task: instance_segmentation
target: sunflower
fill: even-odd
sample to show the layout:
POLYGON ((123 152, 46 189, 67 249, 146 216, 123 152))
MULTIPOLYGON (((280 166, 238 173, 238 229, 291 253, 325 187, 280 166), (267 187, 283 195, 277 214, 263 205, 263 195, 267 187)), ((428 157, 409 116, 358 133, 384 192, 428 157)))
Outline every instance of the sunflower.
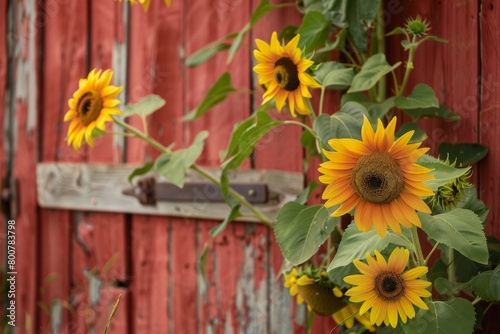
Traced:
MULTIPOLYGON (((136 0, 141 4, 142 4, 144 11, 147 12, 149 7, 150 3, 151 0, 136 0)), ((172 0, 164 0, 165 3, 167 7, 169 7, 171 3, 172 0)), ((128 0, 132 3, 130 4, 134 4, 135 2, 135 0, 128 0)), ((120 2, 123 0, 119 0, 120 2)))
POLYGON ((419 148, 421 143, 407 144, 415 131, 410 131, 394 141, 394 134, 397 118, 393 118, 385 130, 380 118, 376 133, 365 116, 362 128, 362 140, 348 138, 328 140, 329 145, 337 152, 323 151, 328 161, 321 164, 319 170, 323 175, 319 176, 319 181, 327 185, 321 197, 327 200, 324 205, 328 208, 340 204, 339 208, 333 212, 332 216, 340 216, 349 212, 355 208, 354 219, 357 228, 367 233, 374 226, 377 233, 380 237, 384 237, 389 227, 398 234, 402 233, 400 224, 406 227, 414 225, 420 227, 421 223, 415 210, 427 213, 432 213, 430 209, 420 196, 434 196, 433 191, 422 182, 433 179, 429 173, 430 169, 415 164, 416 160, 426 152, 429 148, 419 148))
POLYGON ((296 117, 296 110, 299 114, 306 115, 311 112, 304 98, 312 98, 307 87, 317 88, 321 87, 310 75, 305 72, 314 62, 308 59, 302 58, 302 51, 297 47, 300 36, 298 34, 287 44, 283 46, 279 43, 276 32, 273 32, 270 44, 256 38, 256 43, 259 50, 254 50, 254 55, 259 63, 252 69, 259 75, 258 80, 259 85, 265 85, 267 89, 263 96, 263 104, 274 98, 275 100, 277 109, 281 111, 287 99, 292 116, 296 117))
POLYGON ((403 323, 410 319, 415 317, 414 305, 427 311, 428 307, 421 298, 432 296, 427 289, 432 283, 418 278, 426 274, 429 269, 425 266, 421 266, 405 271, 409 258, 409 250, 401 248, 395 248, 391 254, 388 261, 375 249, 376 260, 368 252, 366 255, 367 263, 356 260, 352 261, 361 274, 346 276, 343 281, 356 286, 346 291, 346 296, 350 296, 350 301, 356 303, 363 302, 358 313, 362 315, 370 309, 370 323, 379 326, 382 322, 395 328, 400 317, 403 323))
POLYGON ((110 85, 110 83, 113 73, 110 69, 103 72, 94 69, 89 73, 87 78, 80 79, 79 84, 79 88, 68 101, 70 109, 64 116, 64 121, 71 121, 69 126, 67 139, 68 145, 72 145, 75 150, 79 149, 84 139, 93 148, 92 132, 96 128, 105 131, 105 121, 113 121, 111 115, 121 115, 121 111, 115 107, 121 102, 115 97, 123 88, 110 85))
MULTIPOLYGON (((368 311, 361 315, 359 313, 360 305, 356 304, 346 304, 345 306, 333 314, 332 315, 333 320, 338 324, 343 324, 348 330, 354 326, 355 319, 366 328, 365 329, 371 332, 374 332, 376 328, 370 323, 370 312, 368 311)), ((342 292, 337 286, 333 290, 334 295, 339 298, 344 297, 342 292)))
POLYGON ((314 279, 310 278, 305 275, 301 275, 297 277, 299 273, 298 272, 297 268, 293 268, 288 274, 285 274, 285 281, 284 286, 289 288, 289 292, 291 296, 297 296, 297 304, 303 304, 304 300, 302 296, 299 294, 298 287, 300 285, 308 285, 314 283, 314 279))

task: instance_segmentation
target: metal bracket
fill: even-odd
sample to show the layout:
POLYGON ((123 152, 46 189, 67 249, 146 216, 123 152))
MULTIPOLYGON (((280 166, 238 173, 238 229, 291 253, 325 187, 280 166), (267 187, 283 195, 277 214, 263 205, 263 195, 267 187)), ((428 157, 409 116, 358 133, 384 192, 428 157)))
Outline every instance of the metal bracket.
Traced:
MULTIPOLYGON (((137 198, 142 205, 156 205, 158 201, 177 202, 191 202, 194 200, 202 200, 208 202, 224 202, 224 198, 220 189, 213 184, 205 182, 193 182, 185 183, 182 189, 171 183, 165 182, 157 182, 155 177, 146 177, 138 180, 136 187, 124 189, 121 193, 137 198)), ((268 188, 266 183, 232 183, 230 186, 252 204, 265 204, 268 200, 268 188)))
POLYGON ((19 197, 18 195, 19 183, 17 179, 12 179, 6 178, 0 182, 0 210, 9 220, 10 218, 14 219, 17 217, 18 209, 18 201, 19 197))

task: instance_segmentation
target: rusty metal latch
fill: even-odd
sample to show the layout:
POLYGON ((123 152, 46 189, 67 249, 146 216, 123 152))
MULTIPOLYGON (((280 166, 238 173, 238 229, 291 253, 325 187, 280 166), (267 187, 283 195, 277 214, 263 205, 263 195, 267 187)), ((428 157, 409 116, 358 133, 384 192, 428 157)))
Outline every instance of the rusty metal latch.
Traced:
POLYGON ((17 217, 18 213, 18 207, 19 191, 18 193, 19 185, 19 181, 16 179, 11 179, 5 178, 4 180, 0 180, 0 211, 9 219, 13 219, 17 217))
MULTIPOLYGON (((211 183, 206 182, 187 182, 182 189, 171 183, 165 182, 157 182, 155 177, 146 177, 139 180, 135 187, 124 189, 121 193, 137 198, 142 205, 154 205, 159 201, 182 202, 224 202, 223 196, 219 187, 211 183)), ((252 204, 262 204, 268 202, 268 186, 264 183, 231 183, 230 186, 252 204)))

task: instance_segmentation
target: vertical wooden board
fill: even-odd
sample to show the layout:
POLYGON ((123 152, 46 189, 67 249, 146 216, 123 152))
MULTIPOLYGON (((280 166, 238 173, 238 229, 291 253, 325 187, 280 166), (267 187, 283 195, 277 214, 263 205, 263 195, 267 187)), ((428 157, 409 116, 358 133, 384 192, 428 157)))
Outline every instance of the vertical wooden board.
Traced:
POLYGON ((12 218, 16 220, 16 308, 16 330, 32 334, 36 329, 37 308, 36 307, 38 282, 36 274, 37 270, 38 246, 37 232, 39 225, 36 208, 36 178, 33 172, 36 168, 37 156, 37 144, 38 130, 37 126, 38 98, 37 84, 39 69, 37 57, 39 51, 36 25, 37 9, 36 1, 13 1, 13 31, 8 32, 7 36, 11 36, 14 57, 12 70, 13 74, 13 83, 11 96, 14 110, 13 145, 14 155, 13 153, 12 169, 14 178, 19 180, 19 199, 17 216, 12 218))
MULTIPOLYGON (((283 262, 283 256, 271 230, 268 235, 271 241, 270 250, 270 266, 268 275, 269 289, 269 319, 270 333, 305 333, 306 318, 305 307, 295 307, 295 299, 290 298, 288 290, 283 285, 282 277, 276 278, 280 273, 281 266, 283 262)), ((300 144, 301 129, 293 126, 279 127, 269 134, 264 142, 260 143, 254 153, 254 164, 256 168, 279 169, 291 171, 302 171, 302 165, 303 151, 300 144)), ((254 40, 258 38, 269 43, 272 32, 278 31, 291 24, 300 25, 300 14, 293 8, 276 10, 269 14, 256 24, 252 30, 251 53, 256 48, 254 40)), ((260 106, 263 92, 258 85, 254 74, 253 87, 257 92, 254 102, 256 107, 260 106)), ((285 107, 280 115, 274 111, 271 115, 280 118, 289 118, 289 111, 285 107)), ((253 9, 259 2, 254 0, 252 3, 253 9)), ((252 55, 252 65, 256 63, 252 55)), ((285 1, 279 1, 275 3, 285 3, 285 1)))
MULTIPOLYGON (((182 116, 184 103, 183 60, 182 55, 184 39, 184 1, 173 1, 170 7, 166 8, 163 2, 151 2, 149 12, 145 14, 141 6, 133 6, 131 10, 130 42, 131 48, 130 59, 128 101, 134 102, 149 94, 157 94, 166 100, 166 105, 149 118, 149 128, 151 136, 166 146, 175 141, 177 149, 183 146, 183 124, 180 120, 182 116)), ((189 322, 188 327, 195 325, 196 314, 183 315, 184 304, 188 305, 186 310, 191 312, 196 299, 184 298, 188 291, 174 291, 172 287, 175 282, 182 285, 184 277, 182 272, 176 277, 172 272, 175 262, 182 271, 182 265, 186 262, 194 261, 194 246, 191 254, 185 254, 172 248, 173 241, 176 235, 181 238, 178 242, 183 242, 183 238, 194 238, 194 234, 189 237, 179 224, 184 224, 183 220, 172 219, 171 223, 163 217, 148 217, 136 215, 132 217, 132 236, 134 243, 132 250, 132 271, 133 277, 131 286, 134 298, 132 309, 136 317, 131 330, 135 333, 173 333, 175 324, 181 328, 185 322, 189 322), (153 283, 148 286, 144 285, 143 281, 153 283), (160 305, 156 304, 156 300, 161 300, 160 305), (148 256, 154 252, 155 256, 148 256)), ((132 139, 127 142, 127 161, 135 163, 143 163, 156 158, 160 153, 140 141, 132 139)), ((130 123, 142 129, 142 125, 139 119, 133 118, 130 123)), ((187 220, 191 224, 195 225, 193 220, 187 220)))
MULTIPOLYGON (((67 132, 68 123, 63 125, 63 117, 68 108, 67 102, 77 88, 79 79, 85 75, 86 69, 86 52, 87 24, 86 20, 87 2, 67 2, 50 4, 50 15, 46 15, 42 32, 44 43, 42 65, 44 72, 51 74, 42 76, 42 87, 40 127, 42 134, 41 149, 41 161, 64 161, 75 162, 82 161, 82 156, 67 145, 65 139, 67 132)), ((44 289, 39 298, 40 302, 47 306, 52 315, 47 315, 44 310, 38 307, 38 315, 41 328, 48 329, 52 326, 62 332, 70 332, 77 329, 71 323, 71 314, 65 304, 71 302, 70 290, 71 264, 70 260, 71 252, 71 214, 67 211, 40 209, 39 214, 41 222, 40 229, 40 268, 38 282, 44 289)))
POLYGON ((198 251, 202 251, 206 243, 209 247, 206 264, 206 281, 203 280, 201 271, 198 272, 198 302, 200 325, 199 329, 200 333, 268 333, 269 314, 268 309, 268 285, 267 280, 269 260, 268 255, 269 241, 266 227, 252 223, 233 223, 221 234, 214 239, 208 232, 219 224, 211 221, 200 221, 198 232, 198 251), (231 270, 236 267, 240 270, 231 270))
POLYGON ((497 3, 489 1, 481 1, 481 39, 480 43, 481 47, 481 70, 482 76, 481 87, 480 128, 480 143, 489 147, 489 153, 485 160, 479 162, 480 189, 479 193, 481 198, 490 209, 486 231, 500 239, 500 224, 497 219, 500 215, 500 209, 498 205, 498 196, 500 192, 500 175, 498 171, 498 164, 500 161, 500 154, 496 146, 500 137, 500 119, 498 115, 500 96, 500 79, 498 59, 498 54, 500 46, 499 24, 498 20, 500 16, 500 8, 497 3))
MULTIPOLYGON (((233 32, 238 31, 249 21, 250 0, 241 0, 236 2, 226 1, 214 2, 208 1, 188 0, 187 4, 186 31, 186 54, 190 55, 208 44, 233 32)), ((211 110, 201 118, 188 124, 187 135, 189 144, 200 130, 208 130, 209 132, 204 151, 198 161, 201 165, 220 166, 220 152, 226 148, 234 124, 250 115, 250 105, 251 99, 249 94, 243 93, 230 94, 226 101, 211 110)), ((227 57, 227 52, 218 54, 209 61, 194 68, 187 69, 185 85, 186 111, 190 111, 196 107, 223 72, 230 71, 233 86, 242 90, 247 90, 250 78, 248 47, 248 38, 246 37, 231 64, 226 65, 227 57)))
MULTIPOLYGON (((85 213, 83 217, 85 224, 89 224, 87 239, 93 245, 86 250, 78 242, 74 242, 73 257, 73 282, 78 286, 87 284, 83 297, 75 310, 75 318, 84 316, 89 312, 95 317, 74 320, 84 329, 102 331, 108 318, 109 313, 115 301, 116 294, 114 282, 127 282, 127 264, 129 256, 127 252, 127 227, 124 215, 103 213, 85 213), (107 273, 105 268, 110 261, 114 262, 107 273)), ((122 35, 124 30, 122 13, 123 3, 103 1, 90 1, 89 8, 89 44, 90 68, 103 69, 113 69, 115 65, 114 60, 123 55, 114 54, 124 49, 119 44, 124 43, 122 35)), ((95 148, 88 149, 88 162, 112 163, 121 162, 122 148, 116 144, 111 136, 104 136, 95 141, 95 148)), ((130 327, 127 322, 130 317, 123 311, 128 309, 126 297, 121 302, 121 312, 117 314, 116 323, 121 325, 110 328, 110 332, 120 333, 122 329, 130 327)), ((118 86, 125 84, 118 82, 116 73, 111 82, 118 86)), ((84 238, 77 228, 75 238, 84 238)))
MULTIPOLYGON (((7 176, 7 148, 11 141, 9 132, 3 130, 6 128, 7 124, 9 108, 7 106, 7 101, 6 96, 8 86, 7 83, 8 63, 7 40, 7 1, 1 1, 0 10, 0 22, 4 22, 4 24, 0 25, 0 129, 2 129, 2 134, 0 138, 0 182, 2 186, 7 176)), ((6 243, 6 222, 9 218, 1 211, 0 216, 0 263, 4 264, 6 259, 6 243)), ((3 316, 4 310, 0 311, 0 316, 3 316)))
MULTIPOLYGON (((431 147, 431 153, 435 153, 438 145, 443 142, 477 142, 478 126, 477 110, 478 82, 478 20, 476 14, 478 12, 477 1, 471 0, 457 2, 450 0, 437 2, 433 1, 412 1, 406 0, 399 4, 394 1, 386 1, 386 12, 387 32, 398 26, 404 26, 407 18, 419 15, 430 23, 430 34, 446 39, 449 43, 441 43, 430 41, 424 43, 418 48, 414 62, 414 69, 407 87, 406 94, 410 93, 412 88, 419 83, 424 83, 433 87, 440 102, 445 104, 453 111, 457 113, 463 118, 459 121, 455 122, 433 119, 420 121, 419 125, 427 132, 429 137, 423 145, 431 147)), ((401 35, 387 37, 387 50, 391 50, 389 54, 390 62, 405 61, 408 55, 400 45, 401 35)), ((402 79, 404 64, 399 68, 402 79)))
POLYGON ((133 274, 131 286, 133 295, 132 316, 133 322, 129 332, 134 333, 171 333, 169 326, 171 322, 171 316, 169 312, 172 296, 168 295, 171 291, 169 283, 171 256, 171 242, 170 233, 171 225, 167 223, 167 219, 148 215, 140 220, 136 216, 132 225, 131 237, 132 241, 132 248, 133 274))
MULTIPOLYGON (((197 333, 198 322, 197 305, 197 279, 196 275, 197 271, 196 242, 196 222, 191 219, 184 219, 172 218, 168 220, 170 225, 169 246, 168 251, 170 255, 170 260, 171 276, 168 282, 170 290, 169 293, 170 321, 169 330, 173 333, 197 333)), ((162 283, 167 285, 167 282, 162 283)))

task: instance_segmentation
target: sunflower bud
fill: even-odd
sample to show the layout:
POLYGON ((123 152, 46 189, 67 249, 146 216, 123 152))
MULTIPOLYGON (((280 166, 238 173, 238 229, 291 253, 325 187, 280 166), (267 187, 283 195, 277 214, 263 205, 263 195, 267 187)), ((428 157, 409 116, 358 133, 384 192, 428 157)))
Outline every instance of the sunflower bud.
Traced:
MULTIPOLYGON (((464 190, 472 186, 468 181, 472 174, 470 166, 465 173, 459 177, 438 188, 435 194, 430 200, 430 204, 434 207, 438 205, 447 211, 453 208, 457 207, 458 203, 464 195, 464 190)), ((455 168, 456 162, 452 163, 450 163, 448 159, 443 162, 455 168)))
POLYGON ((303 285, 297 284, 298 292, 307 303, 310 307, 312 311, 321 316, 330 316, 341 309, 346 305, 341 298, 335 296, 333 289, 326 284, 324 284, 321 282, 314 282, 311 284, 303 285))
POLYGON ((422 37, 426 35, 428 30, 430 29, 429 23, 424 19, 423 19, 419 16, 418 15, 415 19, 411 18, 408 19, 405 26, 406 30, 411 34, 417 37, 422 37))

